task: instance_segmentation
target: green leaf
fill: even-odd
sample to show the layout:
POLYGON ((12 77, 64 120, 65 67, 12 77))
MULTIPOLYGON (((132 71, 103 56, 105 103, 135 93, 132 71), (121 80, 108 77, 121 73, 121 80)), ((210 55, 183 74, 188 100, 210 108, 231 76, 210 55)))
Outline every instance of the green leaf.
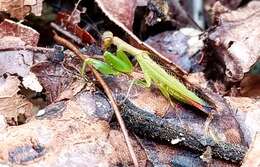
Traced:
POLYGON ((119 73, 118 71, 114 70, 111 66, 106 63, 99 60, 89 58, 89 59, 86 60, 86 63, 91 65, 100 72, 105 75, 118 75, 119 73))
POLYGON ((132 71, 132 67, 128 65, 129 64, 125 62, 113 54, 107 51, 104 54, 104 58, 106 63, 113 67, 115 69, 121 72, 128 73, 130 73, 132 71))

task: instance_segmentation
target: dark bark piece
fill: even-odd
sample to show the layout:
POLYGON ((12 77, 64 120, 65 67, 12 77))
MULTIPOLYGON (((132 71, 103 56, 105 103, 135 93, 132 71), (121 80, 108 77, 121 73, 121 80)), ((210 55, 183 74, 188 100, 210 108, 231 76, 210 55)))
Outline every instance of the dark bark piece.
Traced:
POLYGON ((209 33, 209 39, 208 43, 212 48, 210 49, 215 51, 218 58, 220 59, 222 66, 225 70, 225 79, 229 81, 235 82, 240 81, 243 77, 245 73, 249 71, 251 66, 256 62, 260 55, 260 47, 258 43, 260 36, 260 2, 256 1, 253 1, 243 8, 239 9, 235 11, 230 11, 222 6, 217 2, 213 8, 215 14, 214 19, 216 27, 213 31, 209 33))
POLYGON ((186 147, 198 152, 204 152, 209 145, 212 150, 213 157, 222 158, 220 159, 228 160, 233 162, 238 163, 243 159, 246 152, 247 148, 241 145, 233 144, 222 142, 216 142, 211 138, 203 138, 199 135, 193 132, 188 131, 188 130, 175 125, 164 119, 160 118, 141 109, 137 107, 131 102, 127 100, 123 103, 122 110, 123 110, 122 115, 124 119, 127 126, 138 135, 161 142, 165 142, 171 144, 174 140, 178 139, 179 141, 177 145, 186 147))

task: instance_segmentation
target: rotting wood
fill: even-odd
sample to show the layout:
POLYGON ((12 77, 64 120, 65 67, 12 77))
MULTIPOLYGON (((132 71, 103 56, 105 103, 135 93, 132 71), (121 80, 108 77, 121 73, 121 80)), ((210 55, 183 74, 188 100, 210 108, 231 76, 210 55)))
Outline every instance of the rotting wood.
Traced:
POLYGON ((247 150, 247 147, 240 145, 236 144, 232 144, 224 142, 215 142, 212 138, 206 137, 205 138, 199 135, 194 132, 191 132, 168 121, 167 120, 154 115, 143 110, 134 105, 128 98, 122 104, 121 109, 122 107, 122 116, 125 122, 127 127, 133 131, 136 134, 143 137, 157 141, 166 143, 171 144, 178 139, 176 146, 183 146, 197 152, 203 153, 208 148, 206 147, 211 147, 212 151, 212 156, 218 158, 219 158, 236 163, 240 163, 243 159, 247 150))

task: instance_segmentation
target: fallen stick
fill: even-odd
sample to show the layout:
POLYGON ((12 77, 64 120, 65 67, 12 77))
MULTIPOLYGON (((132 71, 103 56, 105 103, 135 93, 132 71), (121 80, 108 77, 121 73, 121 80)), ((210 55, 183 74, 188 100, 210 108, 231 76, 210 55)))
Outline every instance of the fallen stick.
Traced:
POLYGON ((183 128, 153 114, 147 112, 139 108, 133 104, 130 100, 126 99, 122 104, 121 108, 122 110, 122 116, 128 128, 132 130, 136 134, 140 136, 145 137, 149 139, 166 143, 173 145, 183 146, 191 149, 197 152, 202 153, 206 151, 207 147, 211 147, 212 153, 211 151, 213 157, 219 158, 230 161, 236 163, 240 163, 243 159, 247 151, 247 147, 240 145, 236 144, 232 144, 224 142, 217 142, 210 138, 204 138, 200 135, 196 134, 196 132, 191 132, 183 128))

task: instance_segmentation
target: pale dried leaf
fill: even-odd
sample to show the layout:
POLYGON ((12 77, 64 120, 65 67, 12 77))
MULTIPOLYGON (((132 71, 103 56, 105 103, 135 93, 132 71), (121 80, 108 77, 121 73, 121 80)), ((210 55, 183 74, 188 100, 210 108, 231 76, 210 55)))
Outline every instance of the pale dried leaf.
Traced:
POLYGON ((250 146, 250 148, 248 152, 245 157, 244 161, 241 167, 259 167, 260 165, 260 161, 259 157, 260 153, 260 133, 258 133, 260 132, 256 133, 254 140, 250 146))
POLYGON ((32 13, 37 16, 40 16, 42 11, 43 0, 0 0, 0 11, 4 11, 10 13, 12 18, 13 17, 14 17, 18 19, 22 19, 27 15, 30 13, 32 13))
POLYGON ((22 83, 24 87, 32 90, 36 92, 40 92, 44 89, 43 88, 39 82, 35 74, 34 74, 30 72, 30 74, 24 77, 22 83))
POLYGON ((0 52, 0 61, 1 65, 0 70, 0 75, 2 75, 6 73, 14 74, 18 74, 20 76, 24 77, 28 75, 29 75, 30 69, 29 69, 30 67, 33 63, 33 53, 29 51, 7 51, 3 52, 0 52))
POLYGON ((214 4, 215 3, 218 1, 222 3, 221 4, 231 9, 235 9, 241 4, 242 0, 205 0, 204 2, 206 10, 210 10, 214 4))
POLYGON ((7 123, 5 118, 1 113, 0 116, 0 131, 4 130, 7 126, 7 123))
POLYGON ((0 93, 0 114, 4 116, 7 120, 9 124, 17 124, 17 119, 19 114, 23 114, 25 117, 26 118, 30 117, 32 114, 32 104, 28 101, 19 95, 17 94, 20 89, 19 88, 20 82, 18 78, 13 76, 9 76, 5 79, 1 78, 0 93))
POLYGON ((12 97, 20 90, 18 86, 20 85, 20 80, 16 77, 12 76, 8 76, 10 77, 6 77, 8 78, 6 79, 1 78, 0 95, 1 100, 3 98, 8 98, 12 97))
POLYGON ((23 47, 27 45, 36 46, 38 42, 39 38, 39 33, 34 30, 31 28, 16 22, 9 20, 5 19, 4 21, 0 23, 0 49, 5 50, 6 48, 8 50, 4 51, 0 52, 0 60, 1 66, 0 71, 0 75, 3 75, 5 73, 18 74, 18 75, 23 77, 29 74, 29 68, 33 63, 33 52, 24 50, 16 51, 15 48, 19 48, 23 47), (12 48, 13 49, 9 50, 8 49, 12 48))

